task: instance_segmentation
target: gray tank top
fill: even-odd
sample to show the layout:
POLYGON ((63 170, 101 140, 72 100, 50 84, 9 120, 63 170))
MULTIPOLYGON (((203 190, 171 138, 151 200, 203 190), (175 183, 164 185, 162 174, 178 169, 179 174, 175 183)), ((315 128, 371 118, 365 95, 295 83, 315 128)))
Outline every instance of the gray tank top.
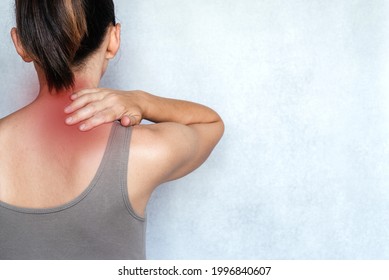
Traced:
POLYGON ((114 122, 112 127, 105 153, 95 176, 85 191, 72 201, 59 207, 47 209, 33 209, 16 207, 0 201, 0 259, 66 259, 70 260, 91 259, 145 259, 145 221, 134 213, 128 198, 127 185, 127 173, 129 145, 131 134, 131 128, 125 128, 114 122))

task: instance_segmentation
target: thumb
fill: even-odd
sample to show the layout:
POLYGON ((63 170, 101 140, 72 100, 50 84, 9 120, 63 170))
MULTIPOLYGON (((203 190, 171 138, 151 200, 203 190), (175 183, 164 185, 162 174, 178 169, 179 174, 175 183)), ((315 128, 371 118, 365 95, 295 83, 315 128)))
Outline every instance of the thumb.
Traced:
POLYGON ((122 126, 126 127, 130 126, 134 126, 140 124, 141 120, 141 117, 137 115, 133 115, 127 116, 129 115, 124 115, 120 120, 122 126))
POLYGON ((125 127, 129 127, 131 124, 131 118, 129 116, 125 115, 126 116, 123 116, 120 120, 121 125, 125 127))

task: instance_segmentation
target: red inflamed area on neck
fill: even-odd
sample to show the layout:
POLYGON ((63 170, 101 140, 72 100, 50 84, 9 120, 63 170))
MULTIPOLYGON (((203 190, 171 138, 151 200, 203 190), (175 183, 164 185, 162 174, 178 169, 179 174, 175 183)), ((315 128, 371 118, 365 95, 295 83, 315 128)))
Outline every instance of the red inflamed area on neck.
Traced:
POLYGON ((40 140, 42 145, 50 146, 54 145, 58 147, 62 147, 64 151, 68 148, 74 150, 83 149, 93 146, 95 142, 99 142, 98 139, 105 138, 109 129, 110 125, 103 125, 90 131, 85 132, 79 130, 79 124, 73 125, 67 125, 65 121, 68 116, 63 110, 72 102, 69 96, 75 92, 73 89, 72 91, 62 92, 59 94, 50 94, 42 95, 33 103, 29 109, 30 113, 35 115, 31 119, 35 120, 31 124, 32 134, 40 140))

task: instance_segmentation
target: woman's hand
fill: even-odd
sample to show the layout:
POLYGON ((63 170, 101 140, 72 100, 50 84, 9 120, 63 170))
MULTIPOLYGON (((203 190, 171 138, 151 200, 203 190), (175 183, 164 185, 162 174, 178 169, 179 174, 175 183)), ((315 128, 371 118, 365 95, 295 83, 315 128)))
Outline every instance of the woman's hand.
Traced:
POLYGON ((142 112, 140 107, 137 103, 137 95, 138 91, 122 91, 116 90, 95 88, 97 89, 86 89, 75 93, 71 96, 72 102, 69 106, 65 108, 65 113, 70 114, 66 121, 67 125, 72 125, 79 124, 79 129, 82 131, 88 131, 102 124, 119 120, 123 126, 132 126, 140 124, 142 120, 142 112))

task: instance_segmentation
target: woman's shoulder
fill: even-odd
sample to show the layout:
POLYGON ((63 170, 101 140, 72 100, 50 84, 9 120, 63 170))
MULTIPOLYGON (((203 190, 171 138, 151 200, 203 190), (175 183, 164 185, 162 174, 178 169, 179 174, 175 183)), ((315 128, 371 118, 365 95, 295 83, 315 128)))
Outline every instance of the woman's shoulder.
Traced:
POLYGON ((15 127, 15 123, 20 121, 26 114, 28 112, 26 112, 29 106, 28 105, 24 107, 5 116, 1 118, 0 119, 0 127, 6 128, 10 128, 15 127))
POLYGON ((18 128, 16 120, 17 115, 13 114, 7 116, 0 119, 0 145, 1 149, 0 154, 0 161, 4 162, 5 159, 11 157, 14 153, 15 155, 15 149, 18 145, 18 138, 16 132, 18 128))
POLYGON ((26 124, 26 120, 22 118, 24 118, 24 109, 21 109, 8 115, 0 119, 0 141, 11 137, 12 139, 12 134, 14 134, 18 131, 19 131, 22 126, 26 124))
POLYGON ((131 150, 130 155, 132 158, 132 162, 137 162, 141 169, 144 168, 163 171, 163 170, 168 169, 170 162, 170 152, 172 145, 172 141, 166 136, 168 128, 168 125, 164 123, 158 124, 150 124, 134 126, 132 130, 130 149, 131 150))
MULTIPOLYGON (((182 136, 186 134, 187 126, 176 123, 167 123, 150 124, 140 125, 133 127, 132 137, 132 141, 131 145, 141 150, 148 151, 152 154, 151 158, 155 158, 159 153, 163 154, 167 152, 172 148, 178 149, 180 144, 182 144, 182 136)), ((142 154, 146 154, 143 151, 142 154)))
POLYGON ((191 159, 194 159, 194 154, 197 150, 197 146, 189 128, 183 124, 165 122, 156 124, 134 126, 133 130, 131 144, 130 161, 136 162, 140 170, 153 170, 153 175, 157 183, 162 183, 176 179, 185 175, 190 171, 194 169, 190 165, 191 159))
MULTIPOLYGON (((13 114, 6 116, 0 119, 0 145, 1 143, 2 145, 6 138, 9 138, 9 134, 12 132, 12 128, 16 127, 15 126, 15 118, 17 117, 15 113, 13 113, 13 114)), ((3 145, 2 147, 4 147, 3 145)))
MULTIPOLYGON (((2 139, 4 136, 4 135, 6 132, 4 126, 6 125, 4 125, 6 117, 4 118, 0 118, 0 144, 2 143, 2 139)), ((3 147, 2 144, 1 146, 3 147)))

